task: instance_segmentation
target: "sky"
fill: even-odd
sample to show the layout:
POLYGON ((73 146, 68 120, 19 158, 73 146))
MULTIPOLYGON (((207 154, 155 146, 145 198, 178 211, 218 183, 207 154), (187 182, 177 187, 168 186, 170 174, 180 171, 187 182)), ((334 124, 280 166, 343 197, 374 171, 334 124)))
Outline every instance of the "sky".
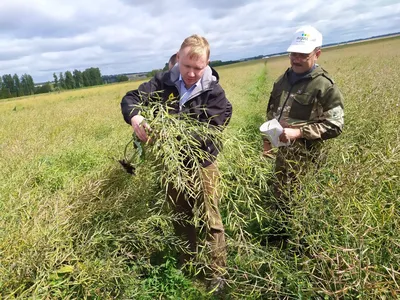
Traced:
POLYGON ((185 38, 195 33, 202 35, 208 39, 211 49, 211 60, 231 60, 286 51, 297 28, 304 25, 313 25, 323 34, 323 44, 333 43, 368 37, 400 31, 400 1, 378 0, 337 0, 333 1, 319 0, 298 1, 290 0, 271 1, 257 0, 123 0, 0 0, 0 75, 16 73, 20 76, 25 73, 31 75, 35 82, 51 81, 54 73, 98 67, 103 75, 142 72, 163 68, 171 55, 177 51, 185 38))

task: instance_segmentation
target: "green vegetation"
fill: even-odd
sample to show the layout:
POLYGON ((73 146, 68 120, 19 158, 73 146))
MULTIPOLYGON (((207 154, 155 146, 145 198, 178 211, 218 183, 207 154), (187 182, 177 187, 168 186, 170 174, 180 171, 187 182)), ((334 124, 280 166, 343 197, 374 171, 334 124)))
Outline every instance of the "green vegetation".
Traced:
MULTIPOLYGON (((32 76, 28 74, 24 74, 20 77, 16 74, 13 75, 7 74, 0 76, 0 99, 12 98, 37 94, 48 93, 54 91, 66 90, 103 84, 103 80, 99 68, 88 68, 82 72, 78 70, 74 70, 73 75, 69 70, 64 73, 60 72, 58 77, 54 72, 53 76, 54 82, 52 83, 48 82, 35 86, 32 76)), ((123 76, 122 79, 126 79, 123 76)))
POLYGON ((153 70, 147 73, 147 78, 151 78, 153 77, 158 73, 163 72, 163 69, 153 69, 153 70))
MULTIPOLYGON (((282 225, 282 214, 268 208, 275 203, 268 184, 273 177, 273 161, 260 157, 261 143, 258 127, 264 120, 269 93, 273 82, 289 65, 286 57, 247 62, 219 67, 221 83, 233 105, 234 113, 231 123, 221 137, 225 146, 218 160, 223 176, 221 186, 223 197, 221 208, 227 233, 230 295, 231 299, 322 298, 395 299, 400 292, 400 214, 400 187, 399 183, 400 165, 400 75, 398 71, 400 38, 356 44, 324 51, 319 61, 333 76, 345 96, 345 129, 341 136, 326 143, 328 159, 322 168, 302 178, 302 189, 292 196, 290 222, 282 225), (268 236, 281 226, 286 226, 292 236, 286 247, 268 242, 268 236)), ((205 282, 194 274, 208 265, 201 255, 198 263, 182 271, 176 268, 176 252, 186 247, 173 233, 171 221, 174 217, 164 205, 165 196, 157 162, 168 157, 155 157, 150 146, 146 147, 146 161, 136 167, 136 176, 127 175, 118 163, 131 136, 131 129, 123 122, 119 106, 122 96, 134 87, 132 82, 86 89, 73 90, 0 102, 0 298, 37 299, 213 299, 204 291, 205 282)), ((174 143, 165 139, 160 147, 166 153, 174 143)), ((161 137, 173 132, 166 130, 161 137)))
POLYGON ((34 93, 34 83, 32 78, 29 74, 24 74, 19 78, 17 74, 12 75, 10 74, 6 74, 0 77, 0 99, 16 97, 27 95, 30 95, 34 93))
POLYGON ((103 84, 102 76, 99 68, 95 68, 86 68, 83 72, 75 69, 72 74, 69 70, 64 73, 60 72, 58 78, 55 73, 53 74, 54 82, 54 89, 59 91, 60 90, 67 90, 84 87, 94 86, 103 84))

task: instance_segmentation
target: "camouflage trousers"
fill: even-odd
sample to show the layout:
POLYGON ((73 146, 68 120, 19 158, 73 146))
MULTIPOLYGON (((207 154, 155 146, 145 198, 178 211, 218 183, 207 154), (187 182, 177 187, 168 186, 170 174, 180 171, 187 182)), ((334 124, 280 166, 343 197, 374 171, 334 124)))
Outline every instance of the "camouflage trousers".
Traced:
POLYGON ((174 227, 176 234, 188 242, 191 253, 182 253, 180 260, 181 265, 185 263, 193 258, 193 254, 197 253, 197 231, 193 221, 195 216, 194 209, 200 209, 200 215, 201 221, 206 230, 206 239, 209 252, 210 264, 213 273, 218 275, 225 273, 226 261, 226 248, 224 228, 219 210, 220 194, 218 189, 220 174, 217 165, 214 163, 202 169, 200 173, 200 178, 202 189, 202 193, 197 197, 192 197, 182 192, 179 192, 171 183, 167 188, 167 192, 169 201, 174 211, 183 216, 184 220, 174 221, 174 227))
POLYGON ((279 206, 284 212, 289 212, 289 202, 292 194, 297 192, 301 187, 301 182, 300 178, 312 170, 316 170, 326 159, 326 155, 321 150, 321 143, 315 143, 313 147, 307 146, 301 139, 288 147, 280 147, 277 153, 275 164, 275 175, 276 177, 273 184, 273 192, 279 206))

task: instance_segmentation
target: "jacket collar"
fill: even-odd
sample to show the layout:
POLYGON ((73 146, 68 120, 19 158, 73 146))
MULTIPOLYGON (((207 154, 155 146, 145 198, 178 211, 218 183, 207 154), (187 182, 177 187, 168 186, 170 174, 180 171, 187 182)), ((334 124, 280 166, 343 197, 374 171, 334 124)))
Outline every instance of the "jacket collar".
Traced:
MULTIPOLYGON (((219 76, 217 72, 212 68, 210 66, 206 66, 206 68, 203 75, 198 84, 193 92, 200 90, 200 91, 205 90, 211 88, 211 86, 219 81, 219 76)), ((169 85, 175 85, 178 89, 180 88, 179 79, 180 75, 179 68, 179 64, 176 64, 167 74, 169 73, 169 76, 165 76, 167 77, 165 83, 169 85)))
MULTIPOLYGON (((320 65, 316 64, 314 69, 304 77, 302 79, 308 78, 312 79, 316 77, 324 74, 324 71, 320 65)), ((289 78, 289 73, 292 72, 292 69, 290 68, 289 67, 285 73, 285 77, 289 78)))

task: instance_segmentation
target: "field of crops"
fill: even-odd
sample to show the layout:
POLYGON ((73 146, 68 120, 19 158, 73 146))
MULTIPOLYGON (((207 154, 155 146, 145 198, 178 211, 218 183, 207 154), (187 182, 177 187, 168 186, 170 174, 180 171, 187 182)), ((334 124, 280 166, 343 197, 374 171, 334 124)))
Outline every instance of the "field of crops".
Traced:
MULTIPOLYGON (((265 239, 280 223, 282 216, 267 208, 272 199, 269 183, 273 175, 273 161, 260 156, 262 143, 257 127, 264 121, 269 94, 274 80, 288 67, 289 61, 287 57, 245 62, 218 68, 222 85, 234 107, 233 119, 223 134, 224 148, 218 160, 223 176, 221 187, 223 198, 221 210, 226 228, 228 248, 229 295, 231 299, 320 298, 396 299, 400 294, 400 73, 400 37, 325 49, 318 61, 334 78, 345 98, 345 127, 341 137, 326 142, 325 147, 329 154, 327 161, 320 169, 302 179, 302 189, 291 198, 291 218, 287 225, 291 236, 287 245, 265 243, 265 239)), ((135 176, 125 173, 116 160, 122 158, 125 146, 131 137, 131 129, 123 121, 118 103, 126 92, 137 87, 137 81, 120 84, 0 101, 0 298, 9 299, 116 299, 213 299, 205 290, 205 282, 194 273, 205 264, 200 258, 193 270, 183 272, 176 268, 176 246, 179 242, 173 233, 170 214, 163 204, 165 196, 150 158, 139 166, 135 176)))

